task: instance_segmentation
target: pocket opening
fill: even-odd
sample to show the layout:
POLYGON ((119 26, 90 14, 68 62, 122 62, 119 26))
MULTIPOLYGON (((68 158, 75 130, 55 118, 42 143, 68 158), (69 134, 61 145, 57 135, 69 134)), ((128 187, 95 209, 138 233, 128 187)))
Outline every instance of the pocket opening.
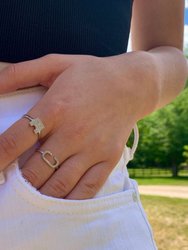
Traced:
POLYGON ((12 185, 17 195, 28 202, 34 206, 39 207, 43 210, 50 212, 56 212, 68 214, 78 213, 82 213, 84 214, 88 212, 90 213, 114 209, 122 207, 128 207, 136 203, 135 196, 135 190, 131 188, 131 189, 126 190, 104 196, 100 197, 95 197, 91 199, 79 200, 71 200, 60 198, 51 197, 46 195, 42 194, 33 187, 22 175, 18 165, 17 161, 12 164, 10 169, 7 173, 7 180, 8 184, 12 185))

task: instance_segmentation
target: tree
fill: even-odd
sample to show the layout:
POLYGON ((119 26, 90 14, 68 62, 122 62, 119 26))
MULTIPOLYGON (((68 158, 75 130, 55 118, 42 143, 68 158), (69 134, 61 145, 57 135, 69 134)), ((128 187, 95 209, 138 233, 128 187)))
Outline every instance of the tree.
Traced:
POLYGON ((186 166, 187 168, 188 164, 188 145, 185 145, 184 147, 183 156, 185 160, 181 165, 182 166, 186 166))
POLYGON ((139 122, 139 126, 140 136, 139 144, 134 160, 130 163, 130 167, 137 166, 147 167, 151 166, 162 167, 172 167, 173 176, 177 176, 180 163, 183 162, 183 157, 182 153, 184 145, 188 145, 188 88, 184 88, 186 89, 177 97, 175 101, 168 105, 164 108, 154 113, 143 120, 139 122))

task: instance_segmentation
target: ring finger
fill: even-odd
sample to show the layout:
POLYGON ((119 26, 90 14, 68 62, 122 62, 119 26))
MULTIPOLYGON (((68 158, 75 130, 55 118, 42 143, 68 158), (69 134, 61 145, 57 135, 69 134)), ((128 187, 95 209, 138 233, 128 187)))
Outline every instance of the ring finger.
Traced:
POLYGON ((70 143, 64 143, 65 146, 58 147, 53 145, 58 145, 55 136, 51 136, 48 141, 44 143, 40 149, 40 151, 44 152, 48 151, 52 153, 52 155, 46 154, 45 158, 53 164, 54 163, 54 156, 59 160, 60 166, 57 171, 48 165, 48 164, 42 157, 41 152, 35 152, 24 165, 21 170, 23 177, 29 181, 35 188, 40 189, 45 183, 45 194, 51 196, 58 197, 62 197, 68 194, 77 183, 82 176, 87 170, 91 166, 95 163, 93 159, 93 155, 85 152, 84 153, 77 153, 73 154, 72 152, 76 152, 76 148, 71 148, 70 143), (48 180, 52 175, 54 176, 53 181, 48 184, 48 180))
POLYGON ((63 138, 64 142, 62 146, 62 134, 61 136, 57 134, 53 134, 41 145, 39 151, 42 151, 40 152, 36 151, 26 162, 22 168, 21 170, 24 178, 25 178, 36 188, 38 188, 42 186, 47 180, 55 171, 55 169, 49 166, 49 165, 45 160, 45 159, 49 162, 53 164, 55 163, 54 158, 55 157, 56 157, 60 164, 71 156, 76 150, 73 146, 69 145, 68 141, 65 137, 63 138), (48 153, 43 157, 42 156, 41 152, 45 152, 49 152, 53 155, 51 155, 48 153))

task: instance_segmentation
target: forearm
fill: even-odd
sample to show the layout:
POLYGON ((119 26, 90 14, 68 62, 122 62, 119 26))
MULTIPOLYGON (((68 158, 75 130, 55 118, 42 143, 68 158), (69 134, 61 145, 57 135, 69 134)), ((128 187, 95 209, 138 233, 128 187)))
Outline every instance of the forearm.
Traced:
POLYGON ((157 109, 161 108, 172 101, 181 91, 184 87, 188 73, 187 63, 185 58, 182 52, 174 47, 169 47, 165 46, 155 48, 148 51, 135 51, 112 57, 108 57, 115 62, 114 66, 116 71, 120 72, 122 81, 123 83, 123 79, 132 78, 132 91, 137 93, 138 101, 143 103, 137 104, 140 108, 140 118, 141 118, 157 109))

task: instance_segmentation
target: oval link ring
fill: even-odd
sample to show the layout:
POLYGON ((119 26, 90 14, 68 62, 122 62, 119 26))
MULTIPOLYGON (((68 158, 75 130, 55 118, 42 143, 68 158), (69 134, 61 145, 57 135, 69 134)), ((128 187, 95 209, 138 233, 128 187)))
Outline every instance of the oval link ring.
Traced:
POLYGON ((37 150, 37 152, 41 153, 41 156, 43 160, 47 163, 47 165, 56 170, 59 168, 59 159, 58 161, 57 157, 53 156, 53 154, 49 151, 47 151, 37 150), (51 156, 53 159, 53 163, 50 162, 46 157, 47 155, 51 156))

